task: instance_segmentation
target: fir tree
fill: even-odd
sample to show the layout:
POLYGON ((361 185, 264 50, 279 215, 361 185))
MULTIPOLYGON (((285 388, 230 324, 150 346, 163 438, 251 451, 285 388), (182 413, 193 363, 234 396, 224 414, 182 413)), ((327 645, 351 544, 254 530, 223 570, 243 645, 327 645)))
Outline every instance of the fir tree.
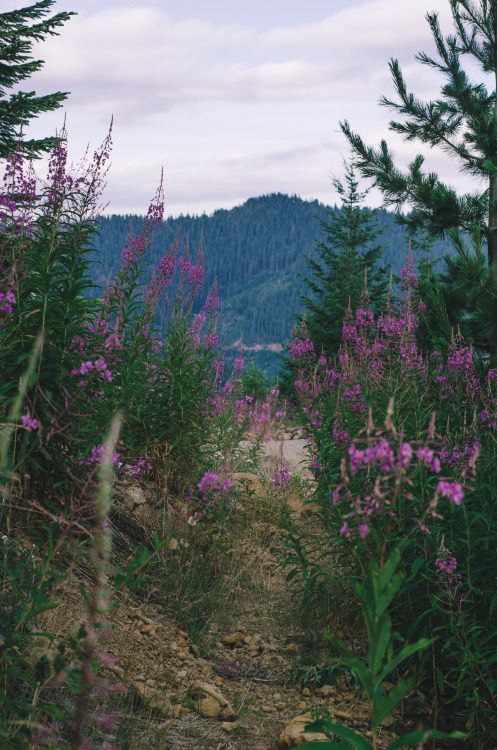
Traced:
POLYGON ((51 111, 60 107, 69 92, 59 92, 44 96, 37 97, 34 92, 18 92, 7 98, 5 90, 13 87, 40 69, 45 62, 41 60, 30 60, 33 42, 42 40, 48 35, 58 35, 54 28, 61 25, 76 13, 61 12, 45 20, 37 21, 48 13, 55 0, 42 0, 26 8, 0 13, 0 158, 7 158, 9 152, 21 147, 25 155, 32 154, 33 158, 40 158, 40 152, 50 152, 57 144, 56 137, 25 141, 19 147, 18 138, 18 129, 43 112, 51 111), (30 20, 36 22, 29 25, 30 20))
POLYGON ((435 41, 440 61, 434 60, 424 52, 415 56, 418 61, 441 72, 446 79, 439 99, 424 104, 408 91, 397 60, 392 59, 389 65, 400 102, 395 102, 383 97, 379 102, 405 117, 405 122, 391 121, 389 128, 409 141, 417 140, 432 147, 438 147, 458 160, 463 171, 487 181, 487 188, 481 193, 458 196, 455 190, 443 184, 435 173, 426 174, 423 170, 424 156, 418 153, 405 173, 396 168, 386 142, 382 141, 379 150, 367 147, 346 121, 340 125, 356 155, 356 162, 363 176, 373 178, 376 186, 382 191, 387 205, 402 206, 405 202, 414 208, 409 216, 398 216, 398 220, 414 229, 424 229, 433 234, 443 234, 451 227, 469 231, 475 220, 484 225, 489 241, 488 251, 489 265, 497 269, 497 104, 495 90, 489 93, 483 83, 472 83, 461 66, 461 58, 465 55, 476 61, 485 73, 493 72, 497 78, 497 0, 480 0, 479 7, 471 0, 449 0, 457 35, 444 38, 439 27, 437 14, 426 14, 435 41))
POLYGON ((455 325, 468 324, 472 316, 479 332, 473 331, 481 348, 497 356, 497 327, 492 311, 497 289, 497 0, 449 0, 455 29, 455 35, 443 37, 436 14, 427 14, 427 19, 436 45, 438 60, 422 52, 415 57, 418 61, 441 73, 445 80, 438 100, 424 103, 408 92, 398 61, 393 58, 389 64, 399 101, 382 98, 379 102, 403 117, 403 122, 392 121, 389 128, 408 141, 416 141, 441 149, 459 162, 460 170, 486 182, 486 188, 478 193, 458 195, 455 189, 444 184, 435 173, 423 171, 424 157, 418 153, 405 172, 396 168, 386 142, 382 141, 379 150, 367 147, 346 121, 340 125, 355 153, 361 174, 374 180, 374 184, 383 192, 386 204, 399 208, 406 203, 414 209, 409 216, 396 215, 399 221, 409 226, 412 231, 424 230, 433 236, 448 234, 458 252, 458 261, 447 268, 445 277, 427 274, 428 286, 436 284, 437 288, 431 301, 434 314, 427 326, 438 325, 438 335, 453 329, 455 325), (490 90, 481 82, 473 82, 462 66, 464 57, 494 79, 490 90), (488 274, 481 265, 483 255, 464 251, 460 231, 471 233, 475 247, 486 243, 488 274), (466 292, 456 301, 450 291, 454 286, 466 292), (476 279, 473 271, 479 264, 482 272, 476 279))
POLYGON ((378 309, 383 302, 388 283, 389 269, 378 264, 385 251, 385 246, 374 243, 383 231, 376 226, 377 210, 364 208, 363 203, 369 191, 359 192, 353 162, 345 163, 345 179, 343 184, 338 178, 333 178, 333 184, 342 201, 341 211, 328 211, 329 220, 320 219, 321 238, 316 248, 318 259, 305 256, 313 276, 304 279, 313 295, 301 295, 306 307, 306 321, 308 332, 317 353, 323 351, 326 356, 333 357, 338 350, 342 340, 342 325, 349 303, 353 309, 357 306, 364 284, 364 278, 367 271, 367 285, 373 309, 378 309))

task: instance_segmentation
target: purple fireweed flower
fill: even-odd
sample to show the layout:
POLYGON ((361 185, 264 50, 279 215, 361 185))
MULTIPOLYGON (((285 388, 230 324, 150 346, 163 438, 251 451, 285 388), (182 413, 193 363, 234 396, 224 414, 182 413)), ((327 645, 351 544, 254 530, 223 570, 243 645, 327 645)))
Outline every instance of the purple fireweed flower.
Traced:
MULTIPOLYGON (((223 481, 219 474, 211 472, 205 472, 201 480, 195 488, 190 488, 189 495, 190 501, 199 501, 207 505, 219 507, 219 498, 228 499, 228 492, 232 485, 231 479, 227 476, 223 481)), ((204 509, 203 514, 207 512, 204 509)))
POLYGON ((413 266, 404 265, 401 272, 401 288, 405 291, 412 289, 417 289, 417 277, 412 267, 413 266))
POLYGON ((9 315, 13 312, 13 307, 16 303, 16 298, 14 293, 11 289, 6 292, 0 292, 0 314, 3 313, 9 315))
POLYGON ((219 338, 217 333, 212 333, 210 334, 205 336, 203 342, 204 346, 208 348, 213 348, 217 347, 219 342, 219 338))
POLYGON ((39 424, 38 420, 31 417, 29 410, 25 415, 21 416, 21 422, 23 426, 27 429, 31 431, 37 429, 39 424))
POLYGON ((219 308, 219 298, 217 294, 212 292, 208 295, 205 307, 205 309, 215 316, 218 314, 219 308))
POLYGON ((394 453, 387 440, 382 437, 377 444, 369 447, 364 452, 364 463, 369 464, 380 463, 380 467, 382 471, 388 471, 392 469, 394 464, 394 453))
POLYGON ((97 371, 105 371, 107 368, 105 361, 101 358, 99 359, 94 361, 94 366, 97 371))
POLYGON ((241 357, 237 357, 239 358, 236 358, 234 363, 233 372, 239 374, 243 372, 244 366, 244 359, 241 357))
POLYGON ((440 480, 437 486, 437 492, 448 498, 450 502, 452 502, 456 505, 460 505, 464 496, 464 492, 460 483, 452 483, 444 480, 440 480))
POLYGON ((86 374, 92 370, 93 368, 93 363, 90 361, 86 361, 81 364, 79 371, 80 374, 86 374))
MULTIPOLYGON (((86 459, 79 462, 80 465, 100 464, 102 461, 105 453, 105 449, 104 445, 92 446, 90 454, 86 459)), ((112 462, 115 468, 117 469, 121 466, 119 454, 114 450, 112 457, 112 462)))
POLYGON ((399 449, 397 461, 397 468, 407 469, 409 465, 412 455, 412 446, 408 443, 403 443, 399 449))
POLYGON ((374 314, 371 308, 358 308, 356 312, 356 326, 373 327, 374 325, 374 314))
POLYGON ((361 465, 364 460, 364 451, 358 450, 353 442, 348 451, 350 459, 350 468, 351 474, 355 474, 361 465))
POLYGON ((345 536, 349 535, 348 521, 347 523, 346 520, 340 530, 340 536, 345 536))
MULTIPOLYGON (((435 561, 435 567, 439 575, 438 582, 439 587, 448 595, 451 601, 455 600, 458 588, 462 585, 462 574, 456 573, 457 563, 455 556, 451 555, 442 542, 438 555, 435 561)), ((458 604, 462 605, 463 597, 458 604)))
POLYGON ((426 466, 431 466, 434 458, 434 452, 427 446, 421 446, 417 451, 416 455, 419 460, 426 466))
POLYGON ((290 486, 291 480, 291 476, 287 468, 281 466, 275 470, 273 477, 273 483, 276 490, 275 495, 284 495, 288 494, 290 486))
POLYGON ((314 347, 312 342, 308 336, 306 339, 299 339, 295 341, 291 341, 289 344, 290 351, 290 355, 293 360, 298 360, 303 358, 307 353, 312 354, 314 353, 314 347))
POLYGON ((345 388, 344 395, 345 399, 349 402, 351 410, 355 412, 362 412, 366 411, 366 406, 362 392, 358 384, 356 384, 349 386, 345 388))
POLYGON ((141 475, 146 471, 152 471, 152 466, 146 455, 141 457, 140 457, 135 465, 128 466, 124 467, 123 471, 133 476, 137 476, 141 475))

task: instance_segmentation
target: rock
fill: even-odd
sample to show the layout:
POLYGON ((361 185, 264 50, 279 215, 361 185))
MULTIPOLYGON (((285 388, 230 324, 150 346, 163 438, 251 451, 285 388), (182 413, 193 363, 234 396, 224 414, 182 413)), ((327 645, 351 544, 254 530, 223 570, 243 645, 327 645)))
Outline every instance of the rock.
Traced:
POLYGON ((304 687, 302 691, 302 695, 305 697, 310 697, 311 693, 309 689, 310 688, 304 687))
POLYGON ((217 702, 220 706, 220 710, 216 717, 221 711, 221 707, 227 712, 223 715, 226 717, 231 716, 237 717, 236 716, 228 700, 227 699, 216 686, 209 683, 196 680, 193 684, 191 691, 193 696, 201 699, 205 698, 209 698, 217 702))
POLYGON ((181 705, 182 704, 177 704, 172 706, 173 716, 175 718, 180 718, 190 713, 190 709, 181 705))
POLYGON ((298 654, 299 652, 299 648, 297 644, 292 643, 287 646, 287 647, 283 649, 283 653, 293 656, 298 654))
POLYGON ((221 641, 223 644, 232 648, 235 648, 244 644, 244 635, 240 632, 237 631, 232 633, 225 635, 221 637, 221 641))
POLYGON ((124 488, 122 498, 124 503, 130 510, 134 510, 138 506, 146 503, 147 500, 141 487, 137 485, 133 485, 124 488))
POLYGON ((278 701, 275 705, 275 708, 280 711, 284 709, 286 707, 286 703, 282 701, 278 701))
POLYGON ((221 711, 221 707, 218 701, 212 698, 208 697, 199 701, 198 708, 201 715, 206 718, 216 718, 220 715, 221 711))
POLYGON ((220 717, 224 722, 235 722, 237 718, 237 717, 231 706, 227 705, 229 706, 226 706, 221 710, 220 717))
POLYGON ((163 718, 171 718, 174 714, 174 710, 170 700, 166 695, 166 694, 142 682, 136 682, 131 687, 131 691, 140 698, 141 701, 148 707, 163 718))
POLYGON ((221 725, 222 729, 228 732, 232 732, 237 726, 237 724, 228 722, 223 722, 221 725))
POLYGON ((231 480, 234 486, 238 488, 251 499, 260 500, 265 498, 265 494, 264 489, 260 480, 256 475, 248 472, 236 472, 231 475, 231 480))
POLYGON ((315 690, 315 694, 320 697, 324 697, 325 698, 330 696, 331 695, 336 695, 337 691, 336 687, 328 685, 325 685, 315 690))
POLYGON ((279 746, 282 748, 290 748, 303 745, 309 742, 327 740, 326 735, 319 733, 303 733, 307 722, 313 721, 309 712, 293 719, 284 729, 279 738, 279 746))
POLYGON ((304 701, 302 701, 297 704, 298 711, 305 711, 306 707, 307 709, 307 703, 304 701))

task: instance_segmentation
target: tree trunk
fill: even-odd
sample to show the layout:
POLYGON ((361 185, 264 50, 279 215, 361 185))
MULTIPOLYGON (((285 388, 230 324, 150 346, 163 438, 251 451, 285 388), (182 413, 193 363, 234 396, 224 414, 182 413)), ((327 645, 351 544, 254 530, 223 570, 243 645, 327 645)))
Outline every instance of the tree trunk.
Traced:
MULTIPOLYGON (((488 265, 494 276, 497 280, 497 176, 491 175, 489 178, 489 199, 488 222, 488 235, 487 239, 488 255, 488 265)), ((490 355, 497 358, 497 341, 491 339, 489 349, 490 355)))
POLYGON ((497 176, 493 175, 489 177, 489 202, 488 225, 488 264, 494 275, 497 279, 497 176))

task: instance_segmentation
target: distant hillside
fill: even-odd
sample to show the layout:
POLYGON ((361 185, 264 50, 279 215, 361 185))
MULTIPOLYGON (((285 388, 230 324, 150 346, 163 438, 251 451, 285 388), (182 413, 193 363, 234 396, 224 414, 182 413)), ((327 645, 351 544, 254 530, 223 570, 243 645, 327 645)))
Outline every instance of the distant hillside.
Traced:
MULTIPOLYGON (((210 216, 182 216, 165 220, 155 239, 148 256, 151 264, 156 266, 180 229, 183 242, 188 237, 192 255, 198 248, 202 237, 205 267, 204 296, 217 278, 220 301, 220 335, 226 338, 227 348, 237 346, 240 340, 249 348, 247 353, 255 362, 273 370, 278 358, 275 351, 288 340, 297 313, 303 309, 299 294, 307 289, 299 274, 308 274, 304 255, 313 255, 316 240, 320 233, 319 218, 326 218, 328 211, 341 211, 336 207, 327 207, 317 201, 305 201, 295 196, 274 194, 248 200, 241 206, 228 210, 217 210, 210 216)), ((100 237, 96 237, 98 263, 92 265, 94 279, 102 286, 118 270, 122 251, 129 233, 131 219, 134 233, 140 231, 144 217, 114 215, 100 218, 100 237)), ((385 229, 381 242, 386 246, 383 263, 392 263, 394 272, 399 273, 407 253, 408 243, 402 228, 394 222, 391 212, 380 210, 377 223, 385 229)), ((439 242, 432 248, 432 257, 439 257, 449 248, 448 243, 439 242)))

